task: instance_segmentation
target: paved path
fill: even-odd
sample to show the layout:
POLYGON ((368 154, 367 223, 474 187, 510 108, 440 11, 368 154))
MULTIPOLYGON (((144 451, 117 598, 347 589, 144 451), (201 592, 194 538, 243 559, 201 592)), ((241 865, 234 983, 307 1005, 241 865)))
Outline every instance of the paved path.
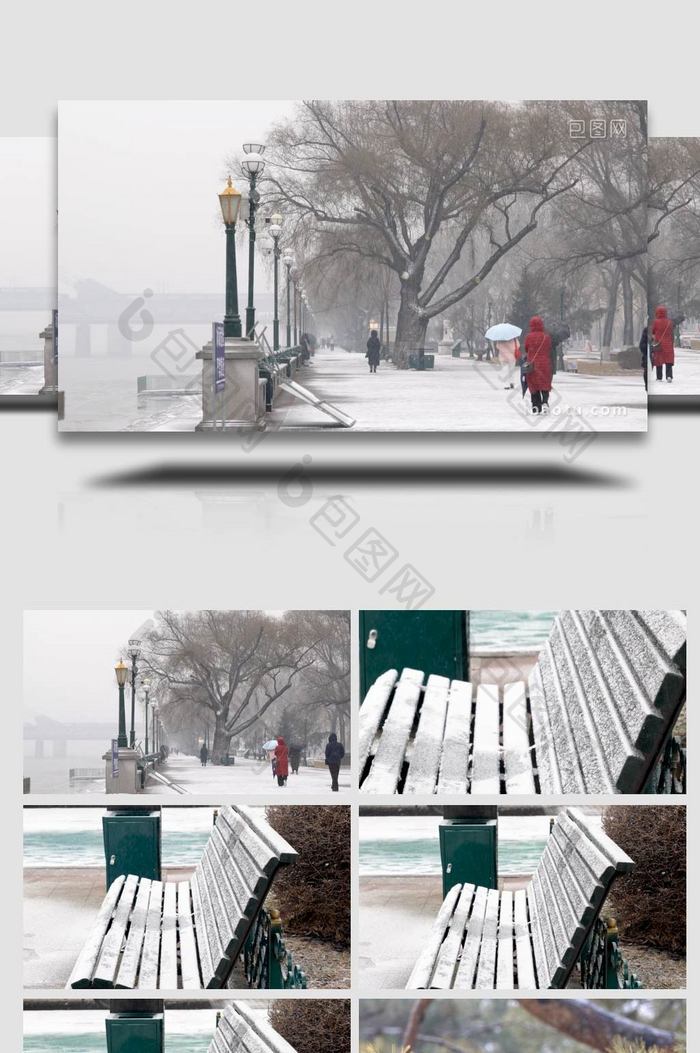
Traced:
POLYGON ((675 351, 674 380, 668 384, 665 379, 660 382, 656 380, 656 372, 652 366, 649 370, 649 394, 670 399, 680 396, 700 396, 700 352, 677 349, 675 351))
MULTIPOLYGON (((557 373, 551 400, 553 411, 549 416, 534 417, 529 410, 529 398, 522 399, 519 390, 506 390, 496 364, 436 356, 433 371, 398 370, 383 362, 376 374, 370 374, 364 356, 337 348, 333 351, 319 350, 297 379, 300 383, 357 420, 354 431, 540 431, 563 430, 565 420, 573 414, 588 431, 642 431, 646 429, 646 399, 641 375, 630 377, 591 377, 557 373)), ((328 416, 284 394, 268 417, 268 428, 317 428, 333 424, 328 416)))
MULTIPOLYGON (((189 794, 221 794, 240 793, 263 794, 284 797, 285 793, 310 794, 330 793, 330 776, 327 768, 314 768, 301 766, 298 775, 290 774, 286 788, 280 788, 272 777, 270 764, 266 761, 258 761, 237 757, 234 766, 220 766, 208 765, 203 768, 198 757, 171 755, 165 765, 160 768, 161 774, 189 794)), ((339 780, 340 790, 338 796, 350 790, 351 784, 350 767, 342 768, 339 780)), ((152 794, 161 794, 170 791, 158 781, 150 778, 145 792, 152 794)), ((170 792, 178 792, 174 787, 170 792)))

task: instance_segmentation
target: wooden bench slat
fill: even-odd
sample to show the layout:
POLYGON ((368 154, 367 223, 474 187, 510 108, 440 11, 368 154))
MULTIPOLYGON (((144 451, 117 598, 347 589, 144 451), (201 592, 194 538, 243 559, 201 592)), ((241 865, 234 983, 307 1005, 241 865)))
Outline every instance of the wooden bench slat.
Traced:
POLYGON ((145 932, 147 913, 150 900, 150 880, 142 879, 139 883, 136 899, 131 915, 129 934, 122 956, 115 982, 117 988, 132 989, 136 983, 145 932))
POLYGON ((445 730, 445 746, 442 751, 437 792, 447 794, 460 794, 467 793, 471 732, 472 696, 473 692, 471 683, 455 680, 450 684, 445 730))
POLYGON ((429 986, 434 989, 447 989, 451 988, 461 949, 463 935, 471 910, 475 889, 472 884, 463 884, 449 924, 449 929, 438 953, 436 966, 429 986))
POLYGON ((138 886, 138 878, 133 875, 127 875, 113 916, 111 925, 105 936, 94 973, 93 984, 100 987, 113 986, 118 969, 119 962, 132 908, 135 900, 138 886))
POLYGON ((359 743, 358 750, 360 775, 363 772, 378 732, 398 678, 398 671, 392 668, 378 678, 370 688, 360 708, 359 715, 359 743))
POLYGON ((504 685, 503 698, 503 728, 502 732, 506 793, 529 794, 536 793, 529 735, 526 685, 523 681, 504 685))
POLYGON ((499 905, 500 895, 497 889, 489 889, 487 895, 487 902, 482 931, 480 952, 475 985, 476 989, 494 989, 496 985, 496 965, 499 931, 499 905))
POLYGON ((395 688, 391 707, 382 727, 381 734, 371 770, 361 788, 366 792, 393 794, 396 790, 400 777, 417 708, 422 694, 423 671, 404 669, 401 678, 395 688))
POLYGON ((515 941, 514 918, 514 901, 513 892, 505 889, 501 894, 498 924, 498 938, 496 980, 496 988, 500 990, 512 990, 514 986, 514 953, 515 941))
POLYGON ((177 905, 180 957, 181 980, 183 989, 198 989, 202 987, 192 913, 190 881, 184 880, 177 883, 177 905))
POLYGON ((488 890, 480 885, 476 890, 471 913, 468 924, 460 962, 455 979, 454 987, 462 989, 471 989, 474 984, 479 955, 481 938, 482 934, 487 904, 488 890))
POLYGON ((215 961, 209 941, 207 932, 199 886, 196 872, 190 883, 190 890, 192 899, 196 941, 203 987, 208 988, 215 975, 215 961))
POLYGON ((437 781, 444 738, 450 683, 449 679, 443 676, 431 675, 428 679, 420 712, 420 717, 413 744, 410 764, 407 778, 404 785, 404 794, 418 793, 433 794, 437 781))
POLYGON ((494 686, 481 684, 477 690, 474 729, 474 739, 472 749, 471 794, 500 794, 500 738, 499 729, 500 719, 498 689, 494 686))
POLYGON ((88 937, 81 950, 68 982, 69 986, 73 988, 83 988, 91 985, 94 972, 104 937, 123 888, 125 876, 121 875, 112 882, 91 929, 88 937))
POLYGON ((166 990, 178 990, 177 895, 177 885, 173 881, 164 885, 163 911, 161 926, 161 943, 159 988, 166 990))
POLYGON ((151 884, 149 905, 146 922, 146 930, 144 938, 141 964, 137 984, 138 989, 157 989, 158 984, 160 952, 161 923, 163 903, 163 882, 154 880, 151 884))
POLYGON ((219 1020, 217 1031, 209 1048, 209 1053, 295 1053, 293 1047, 271 1027, 269 1023, 253 1012, 242 1002, 238 1002, 233 1005, 226 1006, 219 1020))
POLYGON ((410 975, 407 986, 416 989, 425 989, 430 987, 435 960, 448 930, 455 907, 462 889, 461 885, 457 884, 450 889, 441 906, 432 928, 430 935, 423 948, 410 975))
POLYGON ((537 987, 534 958, 527 911, 527 892, 523 888, 514 892, 514 936, 517 970, 518 990, 533 990, 537 987))

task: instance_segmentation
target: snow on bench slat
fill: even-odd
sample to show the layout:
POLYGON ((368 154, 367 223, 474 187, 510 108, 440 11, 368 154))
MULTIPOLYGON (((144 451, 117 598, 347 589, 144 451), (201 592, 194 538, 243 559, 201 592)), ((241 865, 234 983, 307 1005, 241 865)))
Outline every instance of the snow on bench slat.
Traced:
POLYGON ((472 757, 471 788, 472 794, 500 794, 500 775, 499 758, 500 754, 499 733, 499 710, 498 687, 481 684, 477 690, 472 757))
POLYGON ((513 957, 514 941, 513 908, 513 891, 505 890, 501 894, 498 930, 496 988, 500 990, 512 990, 514 985, 513 957))
POLYGON ((383 725, 380 739, 370 772, 362 787, 365 792, 393 794, 396 790, 406 753, 410 734, 421 695, 424 672, 411 669, 404 669, 401 678, 395 688, 391 707, 383 725))
POLYGON ((436 989, 451 989, 459 957, 464 930, 468 921, 475 889, 472 884, 466 884, 461 887, 461 892, 450 921, 450 926, 447 935, 440 948, 435 969, 429 987, 436 989))
POLYGON ((392 668, 379 677, 370 688, 360 708, 359 719, 359 773, 363 771, 370 754, 371 748, 377 735, 389 701, 398 678, 398 671, 392 668))
POLYGON ((468 772, 473 688, 471 684, 460 680, 454 680, 450 685, 443 746, 437 790, 438 793, 466 793, 468 786, 468 772))
POLYGON ((504 685, 503 706, 503 730, 502 734, 506 789, 506 793, 532 794, 536 791, 530 749, 526 692, 526 685, 522 681, 504 685))
MULTIPOLYGON (((436 959, 446 933, 449 927, 455 905, 459 899, 463 886, 457 884, 450 889, 442 903, 428 939, 415 964, 407 983, 407 988, 422 989, 429 987, 436 959)), ((473 894, 474 886, 465 884, 464 888, 471 889, 473 894)))
POLYGON ((413 743, 409 770, 404 786, 404 794, 417 793, 433 794, 435 789, 443 746, 450 682, 448 678, 432 674, 428 679, 420 711, 419 722, 413 743))
POLYGON ((517 967, 517 983, 518 989, 533 990, 537 988, 534 969, 533 947, 530 936, 527 912, 527 893, 525 889, 515 890, 514 899, 514 937, 517 967))

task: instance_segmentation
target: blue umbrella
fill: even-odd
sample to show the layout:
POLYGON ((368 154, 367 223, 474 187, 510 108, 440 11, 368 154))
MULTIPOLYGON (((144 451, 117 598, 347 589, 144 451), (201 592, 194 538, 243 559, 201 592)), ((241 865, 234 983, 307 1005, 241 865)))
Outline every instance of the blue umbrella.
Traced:
POLYGON ((511 340, 521 335, 522 329, 510 323, 504 322, 492 326, 486 331, 485 336, 487 339, 498 342, 511 340))

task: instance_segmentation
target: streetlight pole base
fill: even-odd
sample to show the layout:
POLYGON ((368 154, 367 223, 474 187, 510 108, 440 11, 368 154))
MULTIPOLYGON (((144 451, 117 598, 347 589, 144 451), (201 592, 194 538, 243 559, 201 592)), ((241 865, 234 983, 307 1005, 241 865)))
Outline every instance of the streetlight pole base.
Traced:
POLYGON ((232 431, 264 427, 265 409, 266 381, 259 376, 259 363, 262 353, 257 341, 239 338, 225 338, 225 384, 223 392, 213 392, 213 354, 211 341, 207 343, 197 355, 202 362, 202 420, 196 427, 195 431, 232 431))

